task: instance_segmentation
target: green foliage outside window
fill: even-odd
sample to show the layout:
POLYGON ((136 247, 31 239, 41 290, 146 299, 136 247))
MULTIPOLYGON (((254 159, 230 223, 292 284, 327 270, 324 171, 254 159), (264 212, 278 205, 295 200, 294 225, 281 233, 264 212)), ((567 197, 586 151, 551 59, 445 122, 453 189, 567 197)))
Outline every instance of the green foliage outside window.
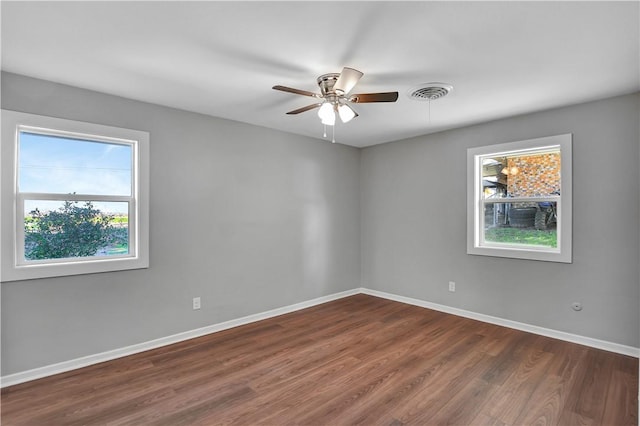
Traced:
POLYGON ((25 219, 25 260, 32 260, 68 258, 94 256, 101 250, 110 245, 126 245, 127 230, 115 228, 112 223, 114 217, 102 213, 99 209, 95 208, 91 202, 87 202, 81 205, 76 201, 65 201, 63 206, 57 210, 45 212, 36 209, 30 212, 30 216, 25 219))

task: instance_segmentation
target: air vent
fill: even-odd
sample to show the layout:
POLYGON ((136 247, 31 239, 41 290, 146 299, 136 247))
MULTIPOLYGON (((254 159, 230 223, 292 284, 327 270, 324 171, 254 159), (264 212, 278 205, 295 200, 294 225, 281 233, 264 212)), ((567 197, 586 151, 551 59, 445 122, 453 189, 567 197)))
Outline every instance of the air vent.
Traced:
POLYGON ((441 83, 426 83, 419 86, 409 90, 408 95, 411 99, 415 100, 424 101, 432 101, 441 98, 445 96, 453 89, 452 85, 441 83))

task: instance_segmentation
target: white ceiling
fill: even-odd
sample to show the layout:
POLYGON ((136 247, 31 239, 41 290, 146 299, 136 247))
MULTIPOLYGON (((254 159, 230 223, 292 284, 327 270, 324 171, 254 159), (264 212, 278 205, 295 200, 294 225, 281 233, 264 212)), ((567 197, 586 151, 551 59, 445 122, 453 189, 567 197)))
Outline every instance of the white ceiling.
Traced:
POLYGON ((362 147, 505 117, 639 91, 639 2, 145 2, 1 2, 2 70, 321 139, 322 126, 315 110, 292 116, 284 112, 313 103, 315 99, 271 90, 277 84, 317 92, 316 76, 350 66, 365 73, 353 92, 400 91, 398 102, 354 105, 361 117, 335 127, 337 142, 362 147), (407 91, 426 82, 446 82, 455 87, 447 97, 429 103, 410 100, 407 91))

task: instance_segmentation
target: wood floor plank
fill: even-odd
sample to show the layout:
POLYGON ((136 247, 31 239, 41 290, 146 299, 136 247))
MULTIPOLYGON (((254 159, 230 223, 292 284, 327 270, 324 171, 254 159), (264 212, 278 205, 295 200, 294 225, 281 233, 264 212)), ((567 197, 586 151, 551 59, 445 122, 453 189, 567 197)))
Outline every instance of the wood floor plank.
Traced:
POLYGON ((588 374, 585 374, 577 392, 575 402, 571 408, 571 412, 578 416, 581 422, 598 425, 602 424, 602 420, 604 413, 604 404, 606 400, 612 374, 613 361, 616 357, 600 350, 592 350, 587 353, 586 358, 586 363, 589 367, 588 374))
POLYGON ((295 312, 96 365, 3 389, 1 395, 1 420, 3 425, 54 426, 79 425, 385 425, 613 425, 636 425, 638 408, 638 359, 366 295, 356 295, 295 312))
POLYGON ((528 424, 551 425, 559 423, 559 417, 562 412, 561 407, 566 404, 571 387, 575 385, 576 380, 583 380, 584 376, 577 376, 576 371, 587 350, 582 346, 554 340, 544 342, 541 346, 545 352, 554 354, 549 366, 548 370, 521 411, 514 423, 519 424, 528 424))
POLYGON ((638 424, 638 414, 637 407, 633 404, 627 403, 638 395, 638 383, 637 374, 632 374, 618 370, 614 370, 611 377, 611 380, 602 418, 602 424, 614 425, 623 424, 638 424))
POLYGON ((494 402, 491 407, 489 414, 494 417, 499 419, 507 424, 515 424, 522 411, 523 407, 531 401, 532 395, 539 384, 544 378, 553 355, 535 348, 530 348, 523 356, 513 372, 501 387, 500 395, 494 402))
POLYGON ((427 423, 450 398, 461 390, 470 379, 481 374, 487 369, 490 362, 487 362, 488 355, 477 351, 469 350, 455 350, 435 359, 430 365, 429 374, 421 385, 419 391, 401 401, 393 407, 392 412, 395 417, 405 424, 414 424, 427 423))

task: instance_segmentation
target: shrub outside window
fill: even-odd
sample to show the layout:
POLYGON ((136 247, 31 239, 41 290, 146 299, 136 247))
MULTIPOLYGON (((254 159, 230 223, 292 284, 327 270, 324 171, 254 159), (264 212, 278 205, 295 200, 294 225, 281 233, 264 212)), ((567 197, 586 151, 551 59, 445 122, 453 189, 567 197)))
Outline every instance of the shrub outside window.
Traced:
POLYGON ((148 133, 132 130, 59 119, 3 110, 2 184, 2 281, 69 275, 148 267, 148 133))
POLYGON ((467 253, 472 254, 571 263, 571 134, 529 140, 468 149, 468 236, 467 253))

